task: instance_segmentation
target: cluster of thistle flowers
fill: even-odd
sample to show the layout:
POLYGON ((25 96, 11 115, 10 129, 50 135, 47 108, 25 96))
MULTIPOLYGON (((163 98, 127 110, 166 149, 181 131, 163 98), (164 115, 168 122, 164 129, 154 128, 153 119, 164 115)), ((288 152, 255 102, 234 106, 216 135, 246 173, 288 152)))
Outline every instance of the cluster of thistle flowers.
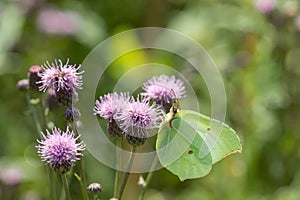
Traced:
MULTIPOLYGON (((42 92, 47 93, 46 101, 46 105, 49 110, 55 110, 62 107, 65 109, 64 113, 64 117, 68 122, 72 122, 79 120, 80 114, 79 110, 76 108, 71 106, 73 102, 77 100, 77 96, 76 89, 82 89, 82 77, 83 71, 79 72, 80 65, 78 66, 69 64, 69 59, 65 64, 60 60, 55 60, 55 62, 51 64, 48 62, 41 66, 33 66, 29 69, 28 78, 18 82, 17 87, 22 91, 42 92)), ((85 150, 85 146, 81 140, 79 135, 75 136, 75 132, 68 127, 63 131, 56 127, 53 128, 51 132, 46 129, 46 134, 42 133, 42 140, 38 140, 39 145, 37 145, 38 153, 41 158, 45 163, 49 164, 52 169, 62 174, 68 172, 75 163, 82 155, 81 151, 85 150)))
POLYGON ((164 119, 164 115, 168 112, 172 106, 172 100, 178 98, 183 98, 185 95, 185 87, 183 81, 182 81, 174 76, 159 75, 152 78, 142 85, 144 91, 135 98, 127 93, 109 93, 103 96, 100 96, 96 101, 94 109, 94 115, 98 115, 108 121, 108 133, 113 137, 120 138, 125 137, 129 144, 136 146, 142 145, 151 134, 153 132, 160 127, 164 119))

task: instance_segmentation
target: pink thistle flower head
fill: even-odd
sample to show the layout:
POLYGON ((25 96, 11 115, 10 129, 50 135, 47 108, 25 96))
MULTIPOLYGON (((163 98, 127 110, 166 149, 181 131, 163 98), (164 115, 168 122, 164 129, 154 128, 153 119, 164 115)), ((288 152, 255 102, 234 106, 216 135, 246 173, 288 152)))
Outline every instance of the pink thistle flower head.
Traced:
POLYGON ((142 101, 139 97, 135 100, 136 99, 132 98, 116 117, 117 120, 120 124, 120 128, 125 132, 126 138, 129 143, 136 145, 141 145, 135 142, 139 141, 143 144, 146 138, 150 136, 150 133, 159 128, 163 121, 164 113, 161 107, 155 104, 150 105, 148 100, 144 98, 142 101), (138 138, 142 139, 143 140, 138 140, 138 138))
POLYGON ((129 101, 130 97, 128 93, 121 93, 119 94, 115 92, 113 93, 109 93, 103 96, 99 97, 99 100, 96 100, 95 106, 94 109, 94 115, 98 115, 101 117, 110 121, 114 119, 115 119, 116 116, 118 112, 120 112, 129 101))
POLYGON ((37 26, 40 30, 40 31, 44 32, 48 34, 67 35, 75 35, 78 33, 80 24, 79 25, 80 20, 80 16, 75 12, 71 11, 64 11, 53 8, 46 8, 48 9, 44 9, 38 14, 37 19, 37 26))
POLYGON ((80 153, 85 150, 85 146, 82 142, 76 143, 76 140, 81 136, 75 137, 74 132, 69 130, 69 127, 67 127, 66 131, 62 131, 58 128, 54 127, 51 134, 47 129, 46 131, 47 135, 42 134, 44 140, 38 140, 39 145, 36 146, 38 153, 42 160, 44 162, 50 165, 52 169, 60 173, 65 173, 69 171, 72 166, 74 166, 76 161, 81 159, 79 158, 84 154, 80 153))
POLYGON ((276 5, 276 0, 256 0, 255 2, 255 6, 258 11, 262 13, 269 13, 273 11, 275 9, 276 5))
POLYGON ((156 76, 152 78, 145 83, 144 83, 142 88, 146 91, 140 94, 149 99, 153 99, 155 100, 157 104, 162 105, 165 109, 168 112, 172 104, 172 99, 182 98, 185 97, 185 88, 184 84, 182 80, 178 79, 173 75, 174 76, 159 75, 161 76, 156 76))
POLYGON ((73 88, 82 89, 82 75, 85 71, 78 72, 78 71, 81 66, 81 65, 78 66, 69 64, 69 59, 64 65, 63 62, 59 59, 54 61, 56 62, 51 64, 47 61, 43 66, 42 64, 43 71, 37 75, 41 76, 39 77, 42 79, 36 83, 41 85, 38 90, 45 92, 47 88, 51 88, 55 90, 55 91, 66 90, 72 90, 73 88))

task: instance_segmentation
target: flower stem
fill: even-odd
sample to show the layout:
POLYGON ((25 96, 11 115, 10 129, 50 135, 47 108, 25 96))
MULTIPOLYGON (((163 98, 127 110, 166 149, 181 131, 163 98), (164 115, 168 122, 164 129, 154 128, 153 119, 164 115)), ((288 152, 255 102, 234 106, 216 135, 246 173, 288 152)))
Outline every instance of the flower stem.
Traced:
POLYGON ((123 181, 120 188, 119 196, 118 200, 121 200, 122 198, 123 193, 128 179, 130 172, 133 162, 136 149, 136 146, 132 146, 131 154, 130 157, 128 166, 126 171, 124 175, 123 181))
MULTIPOLYGON (((83 161, 81 158, 78 162, 79 166, 79 169, 80 179, 78 179, 80 183, 82 194, 84 200, 88 200, 88 194, 86 188, 85 172, 84 167, 83 161)), ((71 124, 72 128, 77 136, 79 136, 79 134, 77 130, 75 122, 71 124)), ((78 138, 79 142, 81 142, 81 138, 78 138)))
POLYGON ((157 156, 156 155, 151 166, 150 171, 147 176, 146 178, 145 185, 145 187, 144 185, 139 196, 138 200, 143 200, 145 194, 147 189, 148 189, 149 185, 154 173, 154 168, 156 167, 158 160, 157 156))
POLYGON ((117 197, 118 193, 118 189, 119 181, 120 171, 118 169, 119 165, 119 161, 120 155, 119 157, 118 147, 119 149, 121 145, 121 141, 122 140, 118 139, 116 141, 116 165, 115 176, 114 189, 114 193, 113 197, 117 197))
POLYGON ((42 137, 41 134, 42 130, 40 122, 38 118, 38 116, 35 108, 30 101, 31 101, 31 98, 29 93, 27 91, 26 95, 26 99, 29 107, 30 112, 32 115, 34 122, 35 125, 37 130, 40 137, 42 137))
MULTIPOLYGON (((42 137, 41 133, 42 131, 41 125, 40 123, 36 109, 34 105, 32 105, 31 100, 31 98, 29 92, 27 92, 26 95, 26 100, 28 104, 30 112, 33 118, 34 122, 35 125, 37 130, 40 137, 41 139, 42 137)), ((53 171, 49 168, 46 170, 48 171, 50 191, 50 195, 51 199, 56 199, 56 192, 53 179, 53 171)), ((44 112, 43 108, 42 111, 42 112, 44 112)), ((43 113, 43 117, 44 117, 44 113, 43 113)))
POLYGON ((47 171, 48 173, 50 186, 49 190, 50 194, 50 198, 54 200, 57 199, 56 192, 57 191, 53 188, 55 188, 54 179, 53 181, 54 174, 51 168, 49 167, 47 167, 47 171))
POLYGON ((42 115, 43 129, 47 129, 47 125, 48 127, 46 117, 45 111, 46 112, 44 104, 44 99, 42 96, 40 99, 40 104, 42 115))
POLYGON ((65 174, 61 174, 61 177, 65 193, 66 197, 66 200, 71 200, 71 199, 69 191, 67 179, 65 174))

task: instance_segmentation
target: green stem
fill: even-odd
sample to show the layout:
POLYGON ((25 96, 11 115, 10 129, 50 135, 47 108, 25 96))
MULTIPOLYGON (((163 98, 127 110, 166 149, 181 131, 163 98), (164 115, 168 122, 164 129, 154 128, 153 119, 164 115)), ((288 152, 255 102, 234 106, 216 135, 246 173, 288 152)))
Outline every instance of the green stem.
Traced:
POLYGON ((124 175, 123 181, 120 188, 119 196, 118 200, 121 200, 122 198, 123 193, 128 179, 130 172, 133 162, 136 149, 136 146, 132 146, 132 148, 131 152, 128 166, 126 171, 124 175))
POLYGON ((115 176, 114 189, 114 193, 113 197, 115 197, 116 198, 118 194, 118 187, 119 183, 120 171, 118 170, 119 164, 119 157, 118 148, 122 147, 121 146, 121 140, 119 139, 117 139, 116 144, 116 167, 115 176))
MULTIPOLYGON (((41 125, 39 120, 35 106, 31 104, 31 98, 29 92, 26 93, 26 98, 29 108, 31 114, 33 118, 34 122, 35 125, 37 130, 40 137, 41 138, 42 138, 42 134, 41 136, 42 130, 41 125)), ((53 179, 53 172, 49 167, 48 170, 49 181, 50 191, 50 195, 51 199, 56 199, 56 194, 55 185, 53 179)), ((43 115, 44 117, 44 111, 42 108, 43 115)))
POLYGON ((47 122, 45 112, 46 112, 44 104, 44 99, 42 96, 40 99, 40 103, 42 115, 43 127, 43 129, 47 129, 47 122))
POLYGON ((26 99, 31 113, 34 121, 34 123, 38 132, 40 137, 42 138, 41 131, 42 133, 42 130, 39 119, 38 120, 38 116, 35 108, 30 101, 31 101, 31 98, 29 93, 27 91, 26 95, 26 99))
POLYGON ((56 190, 54 190, 55 186, 53 179, 54 174, 52 169, 49 167, 47 167, 47 171, 48 173, 50 186, 49 190, 50 194, 50 198, 54 200, 57 199, 56 192, 56 190))
POLYGON ((152 165, 150 169, 150 172, 148 174, 146 178, 145 185, 145 187, 144 185, 139 196, 138 200, 143 200, 144 196, 146 192, 149 187, 150 182, 152 179, 154 172, 154 168, 156 167, 158 160, 157 156, 156 155, 153 161, 152 165))
MULTIPOLYGON (((79 165, 80 183, 82 194, 84 200, 88 200, 88 194, 86 188, 86 183, 84 166, 83 161, 81 158, 78 162, 79 165)), ((71 124, 72 128, 77 136, 79 136, 79 134, 77 130, 75 122, 71 124)), ((81 138, 78 138, 79 142, 81 142, 81 138)))
POLYGON ((66 198, 66 200, 71 200, 70 194, 69 191, 67 179, 65 174, 61 174, 62 184, 63 182, 63 187, 65 192, 66 198))
POLYGON ((84 167, 82 159, 80 160, 79 161, 79 170, 81 178, 81 182, 80 182, 82 194, 84 200, 88 200, 88 194, 86 188, 85 180, 84 167))

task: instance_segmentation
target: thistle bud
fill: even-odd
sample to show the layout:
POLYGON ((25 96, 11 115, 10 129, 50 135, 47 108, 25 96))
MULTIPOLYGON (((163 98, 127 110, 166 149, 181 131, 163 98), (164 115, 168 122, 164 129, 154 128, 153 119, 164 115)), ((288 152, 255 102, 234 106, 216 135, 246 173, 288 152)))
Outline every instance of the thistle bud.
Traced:
POLYGON ((79 109, 78 109, 75 107, 69 107, 65 110, 64 115, 64 119, 69 122, 71 122, 78 121, 80 117, 81 113, 80 113, 79 109))
POLYGON ((28 76, 29 80, 29 86, 31 90, 39 91, 39 87, 41 86, 41 83, 36 83, 42 80, 41 79, 39 75, 38 74, 42 72, 42 68, 39 66, 35 65, 35 66, 30 67, 28 76))
POLYGON ((101 191, 102 193, 103 188, 101 184, 97 183, 92 183, 87 187, 87 191, 91 194, 94 195, 98 195, 101 191))
POLYGON ((21 79, 23 80, 19 80, 17 84, 17 87, 19 91, 24 92, 28 90, 29 88, 29 80, 27 79, 21 79))

